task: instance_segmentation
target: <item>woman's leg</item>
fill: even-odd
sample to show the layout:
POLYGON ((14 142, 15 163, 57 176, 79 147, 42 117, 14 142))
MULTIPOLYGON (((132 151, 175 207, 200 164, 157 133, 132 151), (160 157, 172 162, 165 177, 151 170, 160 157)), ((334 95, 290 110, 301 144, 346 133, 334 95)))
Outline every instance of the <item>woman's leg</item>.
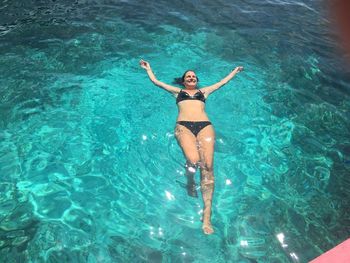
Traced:
POLYGON ((186 159, 186 168, 187 186, 187 190, 189 195, 194 197, 198 196, 195 183, 194 176, 197 169, 197 165, 200 159, 198 151, 197 141, 196 138, 192 132, 184 126, 177 124, 175 128, 175 136, 177 140, 179 145, 181 148, 186 159))
POLYGON ((211 224, 211 215, 212 201, 214 189, 213 159, 214 152, 215 138, 215 132, 212 125, 209 125, 202 129, 197 136, 199 152, 201 161, 200 160, 201 168, 200 166, 201 176, 201 188, 204 205, 203 212, 203 230, 205 234, 212 234, 214 231, 211 224))

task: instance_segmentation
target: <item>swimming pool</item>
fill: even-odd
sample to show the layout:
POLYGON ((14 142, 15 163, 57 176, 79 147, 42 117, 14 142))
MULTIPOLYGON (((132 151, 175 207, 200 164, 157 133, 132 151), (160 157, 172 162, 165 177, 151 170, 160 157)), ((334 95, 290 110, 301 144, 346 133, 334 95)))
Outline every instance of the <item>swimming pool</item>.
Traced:
POLYGON ((1 89, 0 128, 0 258, 2 262, 306 262, 349 237, 349 214, 350 126, 349 73, 337 47, 326 11, 320 1, 249 0, 238 3, 223 1, 158 1, 145 4, 141 1, 102 1, 78 0, 74 1, 5 1, 1 4, 0 49, 1 89), (244 65, 245 71, 207 100, 207 112, 216 129, 217 137, 214 168, 216 179, 213 209, 214 236, 204 236, 201 230, 201 199, 191 199, 176 181, 184 181, 182 154, 173 135, 176 113, 175 98, 151 85, 138 63, 140 58, 148 59, 160 81, 169 82, 189 68, 197 71, 201 87, 218 81, 237 65, 244 65))

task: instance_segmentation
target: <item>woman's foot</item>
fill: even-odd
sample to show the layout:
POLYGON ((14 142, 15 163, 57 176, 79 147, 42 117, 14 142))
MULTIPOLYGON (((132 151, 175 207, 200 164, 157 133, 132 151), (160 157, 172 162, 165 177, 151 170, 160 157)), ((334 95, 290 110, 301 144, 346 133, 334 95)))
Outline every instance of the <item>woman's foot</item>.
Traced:
POLYGON ((202 223, 202 229, 204 233, 205 234, 209 235, 214 233, 214 231, 213 227, 211 223, 211 204, 209 207, 209 205, 203 209, 203 215, 201 219, 202 223))
POLYGON ((211 224, 212 223, 203 223, 202 228, 202 229, 204 233, 205 234, 209 235, 214 233, 214 230, 211 224))
POLYGON ((187 185, 187 192, 189 196, 194 197, 198 197, 197 188, 196 184, 194 182, 192 183, 188 182, 187 185))

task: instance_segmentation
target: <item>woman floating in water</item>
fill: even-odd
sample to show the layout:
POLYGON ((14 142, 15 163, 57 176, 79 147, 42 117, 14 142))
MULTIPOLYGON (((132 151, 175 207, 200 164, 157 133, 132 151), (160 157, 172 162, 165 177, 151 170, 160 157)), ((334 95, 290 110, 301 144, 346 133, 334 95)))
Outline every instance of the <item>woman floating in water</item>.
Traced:
POLYGON ((147 61, 141 60, 139 65, 146 70, 150 79, 155 85, 160 87, 171 93, 175 96, 179 112, 177 119, 175 130, 175 136, 181 148, 186 159, 186 164, 185 164, 187 180, 187 190, 189 195, 197 198, 196 186, 194 176, 198 167, 200 168, 201 178, 201 191, 204 204, 203 213, 203 224, 202 229, 205 234, 212 234, 214 231, 211 222, 211 214, 212 200, 214 187, 213 161, 215 138, 215 133, 212 125, 205 111, 205 101, 209 95, 227 83, 239 72, 243 70, 243 67, 237 67, 223 79, 214 85, 198 89, 197 88, 198 79, 194 71, 190 70, 186 71, 183 75, 180 82, 185 87, 182 89, 169 85, 158 80, 153 73, 150 65, 147 61))

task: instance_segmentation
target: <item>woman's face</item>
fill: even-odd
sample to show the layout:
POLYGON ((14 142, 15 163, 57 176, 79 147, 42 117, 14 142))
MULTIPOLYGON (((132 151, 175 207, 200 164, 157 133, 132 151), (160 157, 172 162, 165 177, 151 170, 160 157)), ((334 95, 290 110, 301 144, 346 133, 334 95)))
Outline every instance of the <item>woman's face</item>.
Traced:
POLYGON ((185 75, 183 84, 184 84, 185 87, 189 89, 193 89, 196 88, 197 84, 197 77, 195 73, 196 72, 190 71, 188 71, 185 75))

